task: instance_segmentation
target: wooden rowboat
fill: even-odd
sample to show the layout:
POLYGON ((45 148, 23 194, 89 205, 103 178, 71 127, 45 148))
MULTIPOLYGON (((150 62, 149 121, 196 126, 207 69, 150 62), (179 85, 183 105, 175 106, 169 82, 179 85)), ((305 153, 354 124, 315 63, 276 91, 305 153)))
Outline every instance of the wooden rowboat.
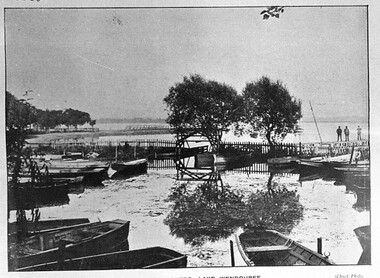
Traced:
POLYGON ((66 258, 73 258, 93 255, 108 252, 123 250, 128 250, 129 221, 118 220, 111 221, 83 224, 65 227, 37 234, 24 240, 23 242, 16 244, 10 244, 9 249, 10 258, 9 265, 9 270, 40 264, 62 260, 66 258))
POLYGON ((198 169, 210 169, 214 168, 219 171, 231 170, 234 169, 248 167, 253 164, 253 160, 252 153, 241 154, 237 155, 231 155, 231 156, 209 153, 204 153, 195 155, 195 160, 194 167, 198 169))
POLYGON ((37 271, 60 270, 100 270, 123 269, 146 269, 169 268, 183 268, 187 266, 187 256, 170 249, 159 247, 153 247, 149 248, 134 250, 113 252, 65 260, 64 262, 54 262, 43 264, 17 269, 17 271, 37 271))
POLYGON ((368 161, 358 161, 358 163, 354 163, 350 164, 349 162, 343 161, 344 162, 336 161, 322 161, 307 159, 300 159, 299 161, 299 165, 309 167, 314 167, 312 168, 331 170, 335 168, 340 169, 338 168, 346 169, 344 168, 354 167, 359 168, 357 167, 364 168, 368 168, 370 164, 369 163, 368 161))
POLYGON ((355 234, 357 237, 363 250, 358 262, 358 265, 367 265, 371 264, 371 229, 369 225, 368 226, 364 226, 354 229, 355 234))
POLYGON ((334 174, 336 178, 336 183, 339 184, 343 184, 349 187, 354 186, 358 187, 359 188, 363 188, 369 190, 370 188, 370 167, 358 167, 352 166, 350 167, 341 167, 339 168, 335 167, 334 170, 334 174))
POLYGON ((322 255, 307 248, 276 231, 270 230, 254 230, 252 231, 248 231, 236 236, 237 243, 239 251, 246 264, 250 266, 281 266, 304 265, 333 265, 334 263, 322 255))
POLYGON ((116 171, 117 176, 118 175, 129 176, 139 175, 137 174, 143 174, 147 172, 147 159, 136 159, 138 160, 134 160, 126 162, 118 162, 112 163, 111 168, 116 171))
MULTIPOLYGON (((89 219, 87 218, 75 218, 71 219, 59 219, 43 220, 35 222, 29 221, 25 222, 26 228, 29 233, 42 232, 46 230, 68 226, 78 225, 81 224, 90 223, 89 219)), ((13 223, 8 223, 8 235, 13 234, 17 232, 17 223, 15 222, 11 222, 13 223)))
POLYGON ((294 168, 298 165, 298 161, 299 161, 298 157, 292 156, 286 156, 288 157, 271 158, 267 160, 268 166, 269 168, 276 169, 287 169, 294 168))

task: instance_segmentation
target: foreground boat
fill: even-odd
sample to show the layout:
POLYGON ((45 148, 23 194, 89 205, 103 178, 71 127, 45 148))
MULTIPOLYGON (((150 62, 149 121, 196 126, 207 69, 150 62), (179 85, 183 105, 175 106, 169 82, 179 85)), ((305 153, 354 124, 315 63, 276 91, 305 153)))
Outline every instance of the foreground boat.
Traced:
POLYGON ((10 244, 9 249, 10 258, 9 265, 9 270, 40 264, 62 260, 66 258, 74 258, 121 250, 128 250, 129 221, 119 220, 100 222, 87 224, 83 224, 65 227, 41 233, 26 239, 22 242, 17 244, 10 244))
POLYGON ((248 266, 281 266, 304 265, 330 265, 335 264, 327 258, 307 248, 278 232, 271 230, 255 230, 251 231, 248 231, 236 236, 237 243, 240 254, 248 266))
POLYGON ((61 270, 100 270, 123 269, 146 269, 169 268, 183 268, 187 266, 187 256, 170 249, 159 247, 152 247, 143 249, 124 251, 114 252, 71 259, 60 262, 54 262, 43 264, 35 265, 28 267, 17 269, 17 271, 38 271, 61 270))
POLYGON ((370 226, 364 226, 354 229, 355 234, 357 237, 360 243, 363 250, 358 262, 358 265, 367 265, 371 264, 371 230, 370 226))
POLYGON ((111 168, 116 171, 116 175, 131 176, 147 173, 147 159, 136 159, 138 160, 134 160, 126 162, 116 162, 111 164, 111 168))
MULTIPOLYGON (((28 221, 24 223, 28 232, 29 233, 42 232, 46 230, 63 227, 77 225, 81 224, 90 223, 89 219, 87 218, 73 218, 71 219, 61 219, 43 220, 35 222, 33 221, 28 221)), ((11 222, 13 223, 8 223, 8 235, 16 233, 18 229, 17 227, 17 223, 15 222, 11 222)))

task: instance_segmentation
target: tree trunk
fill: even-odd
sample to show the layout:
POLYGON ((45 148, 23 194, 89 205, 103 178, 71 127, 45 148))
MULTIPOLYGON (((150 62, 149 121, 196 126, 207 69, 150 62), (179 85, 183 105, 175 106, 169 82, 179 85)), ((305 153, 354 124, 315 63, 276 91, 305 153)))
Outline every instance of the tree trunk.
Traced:
POLYGON ((269 152, 269 156, 272 158, 273 157, 275 157, 275 148, 274 144, 271 140, 271 132, 267 132, 266 134, 266 138, 268 142, 270 148, 269 152))
POLYGON ((267 187, 268 193, 269 195, 273 195, 274 191, 272 187, 272 182, 274 175, 275 174, 271 172, 269 178, 268 177, 267 187))

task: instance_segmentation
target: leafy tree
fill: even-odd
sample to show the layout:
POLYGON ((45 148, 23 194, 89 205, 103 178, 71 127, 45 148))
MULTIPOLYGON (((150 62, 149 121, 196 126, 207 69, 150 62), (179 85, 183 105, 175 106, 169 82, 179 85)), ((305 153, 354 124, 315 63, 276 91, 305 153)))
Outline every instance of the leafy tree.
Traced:
POLYGON ((280 13, 283 13, 284 11, 284 7, 282 6, 269 6, 271 7, 266 7, 268 8, 264 10, 259 14, 263 15, 263 19, 266 20, 270 18, 271 17, 279 18, 280 13))
POLYGON ((53 128, 61 124, 63 124, 63 111, 61 110, 48 110, 42 111, 44 110, 38 110, 38 123, 43 129, 47 130, 51 128, 53 128))
POLYGON ((31 125, 37 121, 37 109, 23 99, 18 99, 8 92, 6 92, 6 141, 7 159, 8 167, 12 175, 12 181, 17 182, 18 177, 22 164, 22 162, 25 157, 25 151, 24 147, 31 130, 31 125))
POLYGON ((215 81, 207 80, 196 74, 183 78, 183 82, 177 84, 169 89, 169 93, 163 100, 167 104, 168 110, 168 116, 167 121, 176 133, 184 134, 196 131, 207 138, 216 149, 221 139, 222 132, 228 130, 232 123, 236 122, 239 99, 236 90, 230 86, 215 81))
POLYGON ((251 126, 254 130, 258 130, 267 140, 270 146, 271 153, 274 153, 274 145, 278 142, 283 140, 288 133, 293 133, 296 131, 297 123, 302 116, 301 111, 301 102, 290 95, 285 86, 284 87, 280 81, 273 82, 267 77, 263 77, 255 82, 247 83, 243 91, 243 121, 251 126))
POLYGON ((76 129, 78 125, 82 125, 91 121, 90 115, 88 113, 73 109, 69 108, 70 109, 66 109, 63 113, 63 119, 62 123, 67 125, 68 126, 74 126, 76 129))

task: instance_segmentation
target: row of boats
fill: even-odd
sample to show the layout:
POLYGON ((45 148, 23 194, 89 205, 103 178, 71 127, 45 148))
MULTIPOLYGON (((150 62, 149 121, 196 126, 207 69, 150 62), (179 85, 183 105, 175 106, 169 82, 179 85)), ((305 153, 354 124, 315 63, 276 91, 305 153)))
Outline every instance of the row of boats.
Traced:
MULTIPOLYGON (((23 241, 18 242, 14 227, 8 226, 9 256, 9 271, 73 270, 85 270, 186 267, 187 263, 187 256, 173 250, 158 246, 135 250, 129 250, 129 221, 117 219, 112 221, 89 223, 88 219, 77 219, 75 220, 59 220, 61 223, 48 223, 40 221, 37 226, 29 227, 29 234, 23 241)), ((325 256, 307 248, 276 231, 261 229, 253 229, 236 236, 236 241, 240 254, 248 266, 272 265, 334 265, 332 261, 325 256)), ((55 181, 26 182, 33 185, 34 190, 40 188, 45 192, 50 188, 56 192, 63 185, 80 181, 102 180, 112 168, 116 175, 136 175, 147 171, 147 159, 109 164, 99 161, 70 157, 40 161, 37 165, 39 171, 44 170, 46 175, 55 181)), ((369 187, 369 162, 365 160, 354 160, 352 154, 345 157, 341 157, 327 161, 323 159, 303 159, 292 157, 276 158, 268 160, 269 167, 278 171, 295 167, 302 167, 310 172, 329 172, 333 171, 337 181, 341 180, 346 183, 350 181, 357 186, 369 187)), ((207 154, 196 154, 195 164, 196 168, 207 168, 211 164, 227 169, 245 166, 251 162, 251 155, 245 155, 230 159, 221 158, 215 155, 207 154)), ((359 260, 358 264, 367 264, 370 259, 370 227, 359 227, 355 232, 363 249, 363 253, 359 260)), ((41 173, 27 172, 23 174, 31 179, 41 173)))
POLYGON ((21 170, 19 181, 16 188, 21 192, 28 192, 32 193, 38 191, 37 194, 58 192, 67 190, 67 186, 72 186, 77 184, 96 185, 101 183, 104 179, 108 178, 127 177, 147 173, 147 159, 137 159, 125 162, 112 162, 112 163, 80 157, 75 153, 71 156, 69 155, 45 158, 41 158, 32 160, 31 166, 21 170))
MULTIPOLYGON (((32 209, 43 206, 50 206, 60 204, 65 204, 69 202, 69 198, 68 194, 76 194, 83 193, 86 187, 103 186, 102 181, 109 178, 128 177, 146 173, 147 171, 147 159, 137 159, 126 162, 116 161, 112 163, 85 157, 80 153, 68 153, 62 156, 58 155, 49 155, 42 157, 35 157, 31 159, 30 167, 21 169, 17 183, 10 179, 8 183, 8 210, 25 210, 32 209)), ((8 175, 11 177, 12 173, 8 175)))
MULTIPOLYGON (((76 219, 66 219, 31 222, 24 223, 28 232, 20 237, 20 224, 8 223, 8 240, 9 254, 8 263, 10 271, 76 270, 130 269, 139 268, 162 268, 187 267, 187 256, 170 249, 158 246, 148 247, 143 249, 129 250, 129 244, 128 239, 130 222, 118 219, 110 221, 90 223, 85 217, 76 219)), ((82 157, 81 154, 73 153, 57 157, 53 156, 47 159, 34 159, 34 165, 29 169, 22 171, 20 181, 14 186, 10 188, 9 196, 12 202, 21 199, 25 201, 31 200, 35 195, 39 197, 46 195, 50 196, 59 195, 60 191, 67 193, 68 186, 78 184, 96 184, 109 177, 126 177, 147 173, 147 159, 138 159, 126 162, 117 162, 110 163, 82 157)))
MULTIPOLYGON (((130 222, 118 219, 111 221, 89 223, 88 219, 67 219, 63 220, 54 220, 31 223, 34 227, 23 241, 17 243, 14 224, 9 226, 8 234, 9 248, 9 271, 95 270, 128 269, 171 268, 183 268, 187 266, 187 256, 169 248, 157 246, 140 249, 130 250, 128 239, 130 222)), ((313 266, 332 265, 336 264, 326 256, 312 250, 276 231, 259 228, 253 228, 236 235, 236 244, 243 259, 248 266, 282 266, 305 265, 313 266)), ((371 253, 370 234, 370 226, 363 226, 354 230, 363 249, 358 264, 370 264, 371 253)))
MULTIPOLYGON (((43 221, 36 224, 43 229, 34 229, 21 242, 16 240, 16 235, 13 228, 10 224, 8 236, 9 246, 9 271, 34 271, 57 270, 100 270, 113 269, 158 268, 173 268, 186 267, 187 263, 187 256, 173 250, 167 248, 156 246, 142 249, 130 250, 128 240, 130 222, 118 219, 111 221, 89 223, 88 219, 65 219, 67 220, 43 221), (69 226, 59 226, 63 224, 69 226)), ((32 225, 37 226, 33 223, 29 224, 32 225)))
MULTIPOLYGON (((115 174, 129 176, 142 173, 146 173, 147 169, 147 159, 136 159, 125 162, 119 161, 111 162, 107 162, 86 158, 83 157, 81 153, 72 153, 56 157, 52 156, 47 159, 42 157, 40 160, 35 160, 39 171, 44 173, 56 179, 71 178, 81 176, 88 179, 104 178, 106 176, 110 177, 115 174), (108 174, 108 170, 112 170, 110 174, 108 174)), ((28 170, 29 173, 23 173, 27 176, 30 176, 30 170, 28 170)))
POLYGON ((312 180, 319 177, 327 179, 334 179, 337 184, 343 184, 356 187, 359 189, 369 189, 370 169, 370 165, 369 158, 363 157, 360 159, 355 159, 355 151, 349 154, 326 158, 327 157, 304 158, 294 157, 292 156, 268 159, 269 170, 275 172, 296 172, 300 173, 300 181, 312 180))

